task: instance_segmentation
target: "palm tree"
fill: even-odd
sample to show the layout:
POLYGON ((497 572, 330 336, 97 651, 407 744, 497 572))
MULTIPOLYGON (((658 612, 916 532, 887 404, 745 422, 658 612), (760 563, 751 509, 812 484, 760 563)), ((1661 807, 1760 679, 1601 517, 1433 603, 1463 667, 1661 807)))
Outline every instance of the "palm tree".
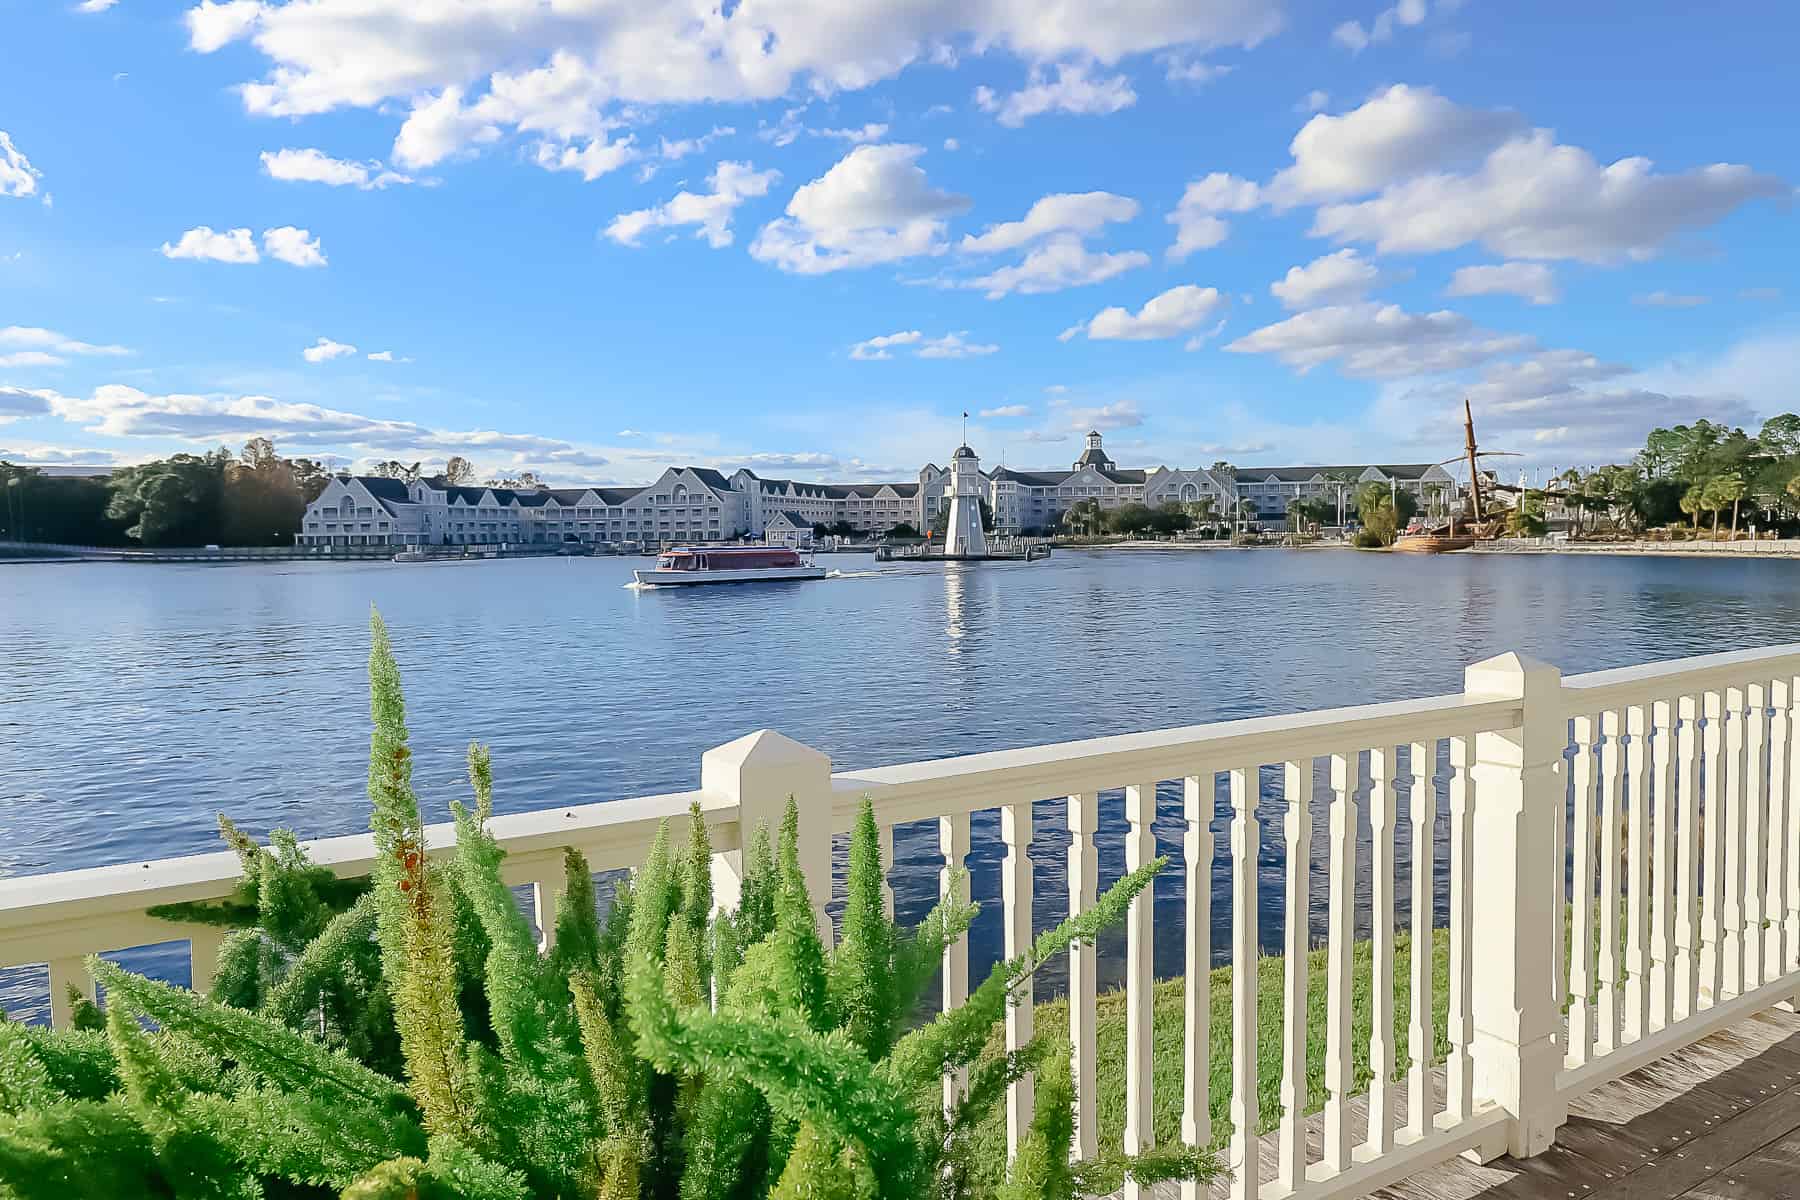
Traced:
POLYGON ((1255 523, 1259 518, 1260 514, 1254 501, 1249 499, 1243 499, 1236 506, 1236 515, 1241 522, 1255 523))
POLYGON ((1730 536, 1734 541, 1739 515, 1739 506, 1748 493, 1747 483, 1740 477, 1733 475, 1721 476, 1713 482, 1717 489, 1716 495, 1722 502, 1730 504, 1732 513, 1730 528, 1730 536))
MULTIPOLYGON (((1699 534, 1699 514, 1705 510, 1705 497, 1703 488, 1697 485, 1687 489, 1679 499, 1678 506, 1683 513, 1692 516, 1694 533, 1699 534)), ((1800 483, 1800 476, 1797 475, 1795 483, 1800 483)))
POLYGON ((1196 499, 1188 502, 1188 511, 1193 520, 1196 527, 1211 524, 1217 518, 1215 497, 1208 495, 1201 495, 1196 499))
POLYGON ((1583 506, 1577 491, 1582 482, 1582 475, 1578 468, 1572 467, 1555 477, 1554 481, 1563 484, 1563 494, 1564 508, 1571 515, 1573 527, 1571 533, 1578 538, 1582 530, 1581 514, 1583 506))

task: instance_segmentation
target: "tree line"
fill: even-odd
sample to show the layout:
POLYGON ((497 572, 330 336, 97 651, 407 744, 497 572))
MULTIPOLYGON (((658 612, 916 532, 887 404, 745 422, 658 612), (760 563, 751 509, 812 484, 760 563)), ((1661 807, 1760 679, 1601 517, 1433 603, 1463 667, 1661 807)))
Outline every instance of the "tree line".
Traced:
MULTIPOLYGON (((0 540, 103 546, 292 546, 307 506, 322 492, 334 473, 315 458, 280 456, 271 440, 257 436, 235 456, 225 446, 204 454, 180 454, 120 469, 105 477, 51 475, 41 469, 0 461, 0 540)), ((453 455, 435 477, 453 485, 531 488, 542 485, 536 473, 482 480, 470 460, 453 455)), ((423 464, 388 461, 371 467, 369 474, 411 482, 426 477, 423 464)))

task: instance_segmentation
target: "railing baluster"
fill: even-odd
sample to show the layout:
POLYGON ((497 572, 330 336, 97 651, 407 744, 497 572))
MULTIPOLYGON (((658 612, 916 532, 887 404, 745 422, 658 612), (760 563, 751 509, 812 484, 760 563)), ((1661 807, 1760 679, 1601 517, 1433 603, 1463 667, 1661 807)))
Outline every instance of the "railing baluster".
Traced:
MULTIPOLYGON (((944 864, 940 871, 940 898, 949 898, 955 892, 957 898, 966 901, 969 895, 967 878, 961 872, 970 847, 970 818, 968 813, 956 813, 939 818, 939 838, 944 864)), ((969 940, 967 933, 944 951, 942 973, 942 1010, 948 1012, 960 1007, 968 997, 968 958, 969 940)), ((966 1081, 966 1072, 960 1069, 944 1079, 944 1103, 947 1113, 960 1098, 966 1081)))
MULTIPOLYGON (((1072 1076, 1075 1086, 1073 1150, 1076 1158, 1089 1161, 1098 1155, 1096 1103, 1097 1079, 1097 951, 1090 942, 1072 946, 1069 953, 1069 999, 1072 1076)), ((1092 909, 1097 900, 1097 853, 1093 839, 1098 825, 1098 797, 1093 792, 1068 796, 1067 824, 1072 837, 1068 854, 1069 912, 1072 917, 1092 909)))
POLYGON ((1334 794, 1330 813, 1329 894, 1327 972, 1327 1046, 1323 1072, 1326 1091, 1323 1137, 1323 1162, 1332 1174, 1343 1172, 1351 1163, 1350 1100, 1354 1082, 1351 1036, 1352 1026, 1355 848, 1356 821, 1354 799, 1359 764, 1356 753, 1338 753, 1331 756, 1331 783, 1334 794))
POLYGON ((1620 1001, 1620 939, 1621 893, 1619 875, 1621 852, 1621 807, 1625 766, 1621 740, 1621 720, 1617 709, 1602 712, 1601 785, 1602 794, 1598 912, 1599 919, 1597 1052, 1604 1055, 1620 1045, 1621 1008, 1620 1001))
POLYGON ((1569 1007, 1569 1033, 1565 1056, 1569 1066, 1580 1066, 1592 1058, 1595 1038, 1594 984, 1595 854, 1596 812, 1595 733, 1593 717, 1582 715, 1574 718, 1575 753, 1572 764, 1574 803, 1572 842, 1573 905, 1570 924, 1569 1007))
MULTIPOLYGON (((1006 851, 1002 866, 1004 918, 1004 953, 1009 960, 1027 952, 1032 942, 1033 881, 1029 849, 1033 826, 1030 802, 1002 806, 1000 810, 1001 835, 1006 851)), ((1035 1089, 1033 1077, 1026 1075, 1009 1084, 1007 1096, 1007 1145, 1009 1161, 1028 1132, 1033 1117, 1035 1089)), ((1010 1052, 1023 1049, 1033 1036, 1035 1008, 1031 978, 1027 977, 1016 984, 1016 1000, 1007 1005, 1005 1020, 1006 1049, 1010 1052)))
POLYGON ((1745 729, 1744 875, 1743 928, 1743 991, 1753 990, 1763 984, 1764 910, 1763 898, 1765 879, 1768 781, 1764 769, 1764 751, 1768 741, 1768 692, 1765 684, 1757 681, 1746 688, 1745 729))
POLYGON ((1231 1191, 1234 1200, 1256 1200, 1260 1186, 1258 1058, 1258 993, 1257 872, 1261 830, 1255 814, 1260 778, 1256 766, 1231 770, 1233 883, 1232 950, 1233 1034, 1231 1115, 1233 1126, 1229 1163, 1233 1176, 1231 1191))
POLYGON ((1473 740, 1459 735, 1450 739, 1451 777, 1449 791, 1451 830, 1449 985, 1447 1024, 1449 1055, 1446 1066, 1446 1109, 1451 1125, 1467 1120, 1473 1110, 1472 1013, 1472 954, 1473 912, 1471 902, 1473 839, 1469 770, 1473 759, 1473 740))
POLYGON ((1704 858, 1700 991, 1711 1007, 1723 999, 1725 968, 1723 945, 1724 918, 1722 906, 1725 892, 1725 783, 1723 721, 1723 696, 1713 689, 1703 694, 1705 725, 1703 732, 1704 813, 1701 834, 1704 858))
POLYGON ((57 1029, 69 1029, 73 1020, 73 1002, 69 992, 71 988, 92 1002, 96 996, 96 987, 81 957, 53 959, 47 964, 50 990, 51 1025, 57 1029))
POLYGON ((1434 1055, 1433 1008, 1433 907, 1435 795, 1432 784, 1436 742, 1414 742, 1409 747, 1412 855, 1409 1049, 1411 1062, 1408 1080, 1408 1131, 1420 1138, 1433 1129, 1432 1063, 1434 1055))
MULTIPOLYGON (((1800 736, 1790 735, 1790 766, 1785 794, 1787 817, 1786 843, 1785 922, 1785 946, 1781 973, 1785 974, 1800 968, 1800 736)), ((1788 725, 1791 732, 1800 730, 1800 681, 1790 677, 1783 679, 1788 688, 1788 725)))
POLYGON ((1650 791, 1647 761, 1648 714, 1642 704, 1630 706, 1625 713, 1629 740, 1626 749, 1629 775, 1627 857, 1627 931, 1625 1009, 1625 1039, 1637 1041, 1649 1031, 1649 998, 1648 980, 1650 963, 1649 914, 1649 829, 1650 791))
POLYGON ((216 974, 219 953, 228 930, 212 926, 196 926, 190 934, 190 989, 203 995, 210 993, 216 974))
POLYGON ((1672 702, 1660 699, 1652 706, 1654 799, 1651 863, 1653 895, 1652 928, 1651 1022, 1657 1029, 1666 1028, 1674 1021, 1673 988, 1674 934, 1671 909, 1675 890, 1675 863, 1672 849, 1675 815, 1674 712, 1672 702))
MULTIPOLYGON (((1551 883, 1553 908, 1560 916, 1567 912, 1569 879, 1568 866, 1570 852, 1567 842, 1569 833, 1570 807, 1566 796, 1559 805, 1551 830, 1553 841, 1551 860, 1554 865, 1551 883)), ((1551 931, 1550 957, 1553 1001, 1559 1012, 1566 1010, 1570 984, 1566 950, 1567 934, 1566 921, 1559 919, 1553 923, 1551 931)))
POLYGON ((1700 813, 1701 751, 1699 732, 1700 701, 1697 696, 1683 695, 1678 700, 1680 727, 1677 734, 1678 831, 1675 936, 1678 950, 1675 979, 1675 1011, 1679 1019, 1699 1011, 1700 975, 1700 893, 1701 817, 1700 813))
MULTIPOLYGON (((1210 1063, 1211 877, 1214 843, 1210 825, 1215 809, 1215 774, 1208 769, 1183 780, 1185 883, 1185 959, 1187 974, 1184 991, 1184 1051, 1182 1139, 1189 1146, 1200 1150, 1211 1144, 1209 1077, 1210 1063)), ((1197 1200, 1203 1187, 1191 1179, 1182 1184, 1183 1200, 1197 1200)))
POLYGON ((1720 885, 1723 928, 1722 957, 1724 995, 1742 994, 1744 986, 1744 878, 1745 784, 1744 756, 1745 728, 1745 696, 1742 687, 1730 687, 1725 691, 1724 712, 1724 871, 1720 885))
POLYGON ((1284 906, 1285 911, 1282 1080, 1281 1093, 1282 1111, 1276 1181, 1291 1193, 1306 1180, 1307 1149, 1304 1111, 1307 1097, 1306 1049, 1308 1025, 1307 962, 1310 945, 1310 848, 1312 825, 1313 760, 1309 758, 1284 764, 1284 831, 1286 864, 1284 906))
POLYGON ((1394 1071, 1393 1025, 1394 987, 1394 826, 1391 775, 1394 751, 1385 745, 1370 751, 1371 780, 1368 803, 1372 838, 1371 937, 1371 1033, 1369 1056, 1368 1130, 1366 1144, 1374 1154, 1385 1154, 1393 1148, 1393 1103, 1391 1082, 1394 1071))
POLYGON ((1764 977, 1765 982, 1773 982, 1789 971, 1785 922, 1789 901, 1787 880, 1789 823, 1793 818, 1790 802, 1792 679, 1776 678, 1771 684, 1769 701, 1773 711, 1770 734, 1769 814, 1766 836, 1768 849, 1764 977))
MULTIPOLYGON (((1122 1142, 1125 1154, 1141 1154, 1154 1147, 1153 1064, 1154 945, 1152 888, 1148 888, 1132 900, 1127 913, 1126 1026, 1126 1106, 1122 1142)), ((1128 825, 1125 844, 1127 871, 1142 867, 1156 857, 1152 826, 1156 805, 1155 782, 1128 785, 1125 795, 1125 809, 1128 825)), ((1148 1192, 1134 1181, 1126 1181, 1125 1200, 1135 1200, 1148 1192)))

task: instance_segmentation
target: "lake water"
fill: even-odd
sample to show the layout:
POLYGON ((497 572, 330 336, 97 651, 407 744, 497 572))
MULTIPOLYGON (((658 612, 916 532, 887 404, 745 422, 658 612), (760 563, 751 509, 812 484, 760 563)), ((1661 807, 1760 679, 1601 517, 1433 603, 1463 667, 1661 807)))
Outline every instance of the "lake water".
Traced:
MULTIPOLYGON (((407 688, 418 789, 432 821, 465 792, 462 755, 471 738, 491 744, 500 812, 695 788, 704 749, 769 726, 827 752, 841 769, 1161 727, 1457 691, 1464 665, 1512 649, 1575 671, 1800 639, 1800 562, 1585 556, 1405 556, 1326 551, 1090 552, 1062 551, 1040 564, 874 565, 864 555, 827 558, 844 577, 800 585, 640 591, 624 587, 636 559, 516 560, 460 564, 36 565, 0 567, 0 874, 32 873, 218 849, 212 814, 221 808, 258 835, 282 824, 314 837, 365 829, 367 616, 374 603, 389 621, 407 688)), ((988 902, 972 938, 977 970, 999 953, 999 820, 976 813, 970 865, 975 896, 988 902)), ((1033 846, 1039 926, 1066 913, 1064 808, 1039 805, 1033 846)), ((919 916, 936 895, 936 829, 922 824, 900 830, 893 881, 902 916, 919 916)), ((1263 942, 1279 946, 1279 804, 1263 812, 1263 942)), ((1180 879, 1158 881, 1158 970, 1180 971, 1180 879)), ((0 1003, 17 1015, 42 1015, 42 971, 0 973, 0 1003)), ((1102 882, 1123 870, 1121 796, 1102 796, 1102 882)), ((1223 820, 1216 821, 1215 946, 1224 949, 1229 912, 1223 820)), ((1180 861, 1180 798, 1166 791, 1159 806, 1158 846, 1180 861)), ((129 960, 185 978, 169 954, 129 960)))

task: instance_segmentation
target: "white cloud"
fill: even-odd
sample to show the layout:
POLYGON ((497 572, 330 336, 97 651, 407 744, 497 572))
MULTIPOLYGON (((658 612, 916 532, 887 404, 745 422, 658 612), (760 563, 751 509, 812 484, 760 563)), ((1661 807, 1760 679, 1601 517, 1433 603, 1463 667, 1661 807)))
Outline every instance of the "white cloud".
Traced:
POLYGON ((201 0, 201 4, 184 14, 189 31, 191 48, 202 53, 209 53, 250 34, 257 26, 265 7, 261 0, 201 0))
POLYGON ((0 460, 28 466, 59 466, 78 465, 111 466, 121 462, 121 456, 106 450, 28 443, 0 447, 0 460))
POLYGON ((857 145, 878 142, 885 137, 889 129, 888 124, 871 122, 855 128, 825 128, 814 131, 818 136, 845 141, 857 145))
POLYGON ((29 390, 0 384, 0 424, 26 418, 42 416, 51 412, 50 398, 54 393, 29 390))
POLYGON ((722 248, 731 244, 734 236, 730 224, 736 208, 748 198, 765 195, 779 175, 774 169, 757 172, 751 163, 726 161, 719 163, 708 179, 712 192, 698 194, 683 190, 662 205, 618 215, 605 229, 606 236, 622 245, 635 246, 642 235, 651 228, 696 225, 696 236, 704 237, 712 248, 722 248))
POLYGON ((1647 158, 1624 158, 1603 167, 1585 149, 1557 144, 1548 130, 1519 131, 1513 115, 1462 109, 1428 89, 1397 86, 1342 117, 1314 117, 1293 141, 1294 164, 1275 177, 1268 192, 1277 204, 1334 197, 1313 215, 1312 236, 1371 243, 1387 254, 1426 254, 1477 243, 1511 259, 1568 259, 1598 264, 1651 257, 1681 229, 1708 226, 1749 200, 1792 193, 1785 183, 1742 166, 1714 164, 1675 175, 1658 175, 1647 158), (1478 160, 1472 172, 1457 169, 1478 160))
POLYGON ((1455 271, 1445 294, 1453 297, 1487 295, 1515 295, 1537 305, 1553 304, 1560 298, 1552 269, 1543 263, 1509 262, 1500 264, 1461 267, 1455 271))
POLYGON ((887 335, 880 335, 855 344, 851 348, 850 355, 852 359, 869 361, 892 359, 891 349, 897 346, 914 345, 922 340, 923 334, 917 330, 909 330, 887 335))
POLYGON ((585 104, 768 100, 790 92, 799 78, 815 93, 866 88, 921 60, 943 57, 954 37, 1007 48, 1028 62, 1080 56, 1111 63, 1127 55, 1186 46, 1196 51, 1255 44, 1280 29, 1281 12, 1262 0, 1126 0, 1097 21, 1082 0, 974 0, 970 3, 890 4, 885 11, 826 3, 725 10, 699 20, 687 5, 654 1, 628 6, 518 6, 508 0, 473 0, 449 10, 421 7, 406 0, 321 0, 303 5, 248 0, 204 1, 186 15, 193 49, 208 53, 245 37, 273 66, 265 81, 242 89, 250 111, 294 117, 347 105, 365 107, 494 76, 506 81, 521 63, 558 69, 585 104))
POLYGON ((1306 265, 1289 268, 1284 279, 1270 284, 1269 291, 1289 309, 1302 309, 1321 304, 1359 300, 1377 283, 1380 274, 1377 268, 1359 255, 1353 247, 1319 257, 1306 265))
POLYGON ((1025 88, 1003 96, 985 85, 976 89, 974 98, 978 108, 995 115, 1000 124, 1015 128, 1034 117, 1054 112, 1082 115, 1106 115, 1120 111, 1136 103, 1136 94, 1124 74, 1098 78, 1090 75, 1091 67, 1088 63, 1062 63, 1055 66, 1056 77, 1052 81, 1041 67, 1033 67, 1025 88))
POLYGON ((82 0, 75 6, 75 11, 85 14, 94 14, 104 12, 116 5, 119 0, 82 0))
POLYGON ((1000 350, 998 344, 988 343, 972 343, 966 340, 967 330, 948 333, 938 338, 926 340, 920 343, 916 352, 918 357, 936 359, 957 359, 990 355, 1000 350))
POLYGON ((961 286, 985 290, 988 299, 997 299, 1015 291, 1025 294, 1041 294, 1098 283, 1127 271, 1149 265, 1150 257, 1141 251, 1097 252, 1087 249, 1076 234, 1059 233, 1042 240, 1018 263, 966 281, 961 286))
POLYGON ((328 265, 319 239, 311 236, 308 230, 287 226, 266 229, 262 235, 262 250, 260 254, 248 227, 219 232, 208 226, 198 226, 183 233, 175 244, 163 243, 161 252, 166 258, 204 260, 240 265, 259 263, 263 253, 276 260, 298 267, 320 267, 328 265))
POLYGON ((916 162, 924 148, 908 144, 863 145, 852 150, 823 175, 797 189, 786 208, 786 216, 765 224, 750 248, 751 256, 793 273, 816 274, 886 263, 909 257, 943 253, 947 217, 968 208, 968 198, 934 189, 916 162))
POLYGON ((462 106, 463 89, 448 85, 436 96, 422 97, 414 101, 410 114, 399 130, 390 157, 401 166, 412 170, 433 167, 470 145, 496 141, 501 135, 500 128, 480 112, 462 106))
POLYGON ((663 160, 674 161, 705 150, 712 142, 721 138, 735 135, 736 129, 730 126, 714 126, 707 133, 691 138, 679 139, 672 141, 665 137, 659 138, 657 156, 663 160))
POLYGON ((374 190, 397 184, 408 184, 415 181, 409 176, 384 169, 379 161, 362 162, 332 158, 316 148, 296 149, 284 148, 275 152, 263 151, 260 156, 265 173, 278 180, 321 183, 330 186, 352 186, 362 190, 374 190))
POLYGON ((36 193, 41 174, 15 145, 6 130, 0 130, 0 196, 19 198, 28 197, 36 193))
POLYGON ((1122 307, 1114 306, 1103 309, 1087 322, 1064 331, 1060 338, 1065 341, 1084 332, 1090 340, 1151 340, 1171 338, 1194 329, 1211 318, 1230 301, 1215 288, 1184 285, 1172 288, 1150 299, 1134 314, 1122 307))
POLYGON ((610 142, 604 138, 590 139, 581 145, 544 142, 538 145, 535 156, 536 163, 548 170, 578 172, 587 183, 642 157, 630 135, 610 142))
POLYGON ((1689 308, 1701 306, 1709 302, 1709 298, 1701 295, 1679 294, 1661 290, 1632 296, 1632 302, 1641 306, 1673 308, 1689 308))
POLYGON ((299 268, 322 267, 328 264, 322 251, 320 240, 311 236, 309 231, 291 226, 284 226, 265 230, 262 236, 263 251, 271 258, 299 268))
POLYGON ((1034 203, 1022 220, 990 226, 979 235, 964 235, 959 248, 968 253, 990 253, 1014 249, 1034 240, 1058 232, 1069 232, 1084 235, 1094 233, 1110 222, 1122 222, 1134 219, 1140 210, 1137 201, 1102 190, 1083 193, 1063 193, 1044 196, 1034 203))
POLYGON ((358 349, 353 345, 337 342, 321 335, 313 346, 304 349, 301 354, 305 361, 316 364, 356 354, 358 349))
POLYGON ((1026 404, 1014 404, 979 410, 978 415, 983 419, 1009 419, 1020 418, 1030 415, 1031 410, 1026 404))
POLYGON ((1141 426, 1144 422, 1144 414, 1135 400, 1125 399, 1095 407, 1069 407, 1064 413, 1068 428, 1073 431, 1088 430, 1108 431, 1141 426))
POLYGON ((235 264, 249 264, 261 261, 249 228, 240 228, 218 233, 208 226, 199 226, 185 231, 174 245, 164 242, 160 250, 166 258, 207 260, 235 264))
POLYGON ((1268 187, 1268 197, 1278 208, 1309 201, 1366 194, 1418 172, 1442 170, 1475 161, 1524 129, 1522 118, 1511 112, 1471 109, 1457 105, 1430 88, 1395 84, 1355 109, 1337 116, 1321 113, 1309 119, 1289 144, 1293 164, 1277 173, 1268 187))
POLYGON ((397 355, 391 349, 367 353, 366 358, 371 361, 406 364, 413 362, 413 358, 397 355))
POLYGON ((1189 59, 1176 55, 1169 55, 1165 62, 1165 77, 1171 83, 1185 83, 1199 85, 1211 82, 1231 72, 1233 67, 1226 65, 1215 64, 1196 59, 1189 59))
POLYGON ((1410 27, 1422 24, 1428 14, 1427 0, 1399 0, 1396 4, 1380 12, 1367 29, 1357 20, 1345 21, 1333 29, 1332 41, 1356 54, 1371 45, 1390 41, 1397 27, 1410 27))
POLYGON ((1074 60, 1111 64, 1126 56, 1178 49, 1197 55, 1228 46, 1252 46, 1280 29, 1282 12, 1264 0, 1122 0, 1097 21, 1085 0, 967 0, 899 0, 880 6, 819 2, 701 7, 669 0, 629 4, 521 4, 516 0, 469 0, 446 7, 407 0, 203 1, 186 14, 191 47, 206 53, 243 40, 266 62, 264 76, 237 89, 248 112, 289 118, 354 106, 371 110, 417 101, 391 157, 404 169, 419 169, 507 131, 544 133, 559 143, 594 138, 605 121, 678 104, 771 100, 801 91, 821 96, 867 88, 919 62, 952 62, 958 43, 1003 49, 1032 64, 1074 60))
POLYGON ((1177 238, 1166 256, 1173 261, 1182 261, 1197 250, 1211 248, 1223 242, 1229 233, 1229 225, 1216 214, 1224 212, 1245 212, 1257 207, 1261 200, 1261 189, 1252 181, 1224 173, 1212 173, 1187 185, 1176 209, 1165 219, 1177 227, 1177 238))
POLYGON ((1446 310, 1422 314, 1409 313, 1396 306, 1370 302, 1313 309, 1261 328, 1225 346, 1229 352, 1271 354, 1303 374, 1324 363, 1336 362, 1342 375, 1360 378, 1397 378, 1456 370, 1478 365, 1496 357, 1524 352, 1535 344, 1530 337, 1494 333, 1476 328, 1462 315, 1446 310))
POLYGON ((907 330, 866 339, 851 346, 850 357, 855 360, 872 361, 892 359, 895 347, 910 347, 915 357, 933 359, 953 359, 984 356, 997 352, 1000 348, 997 344, 968 342, 966 330, 951 332, 935 338, 928 338, 919 330, 907 330))
POLYGON ((0 328, 0 367, 56 366, 65 364, 70 356, 123 356, 131 353, 126 347, 113 344, 94 344, 73 339, 55 331, 39 327, 9 326, 0 328))
POLYGON ((1330 99, 1329 93, 1323 90, 1316 89, 1309 92, 1295 108, 1297 112, 1312 113, 1320 112, 1328 106, 1330 99))
POLYGON ((28 350, 8 353, 0 353, 0 368, 22 368, 65 365, 68 360, 44 351, 28 350))

